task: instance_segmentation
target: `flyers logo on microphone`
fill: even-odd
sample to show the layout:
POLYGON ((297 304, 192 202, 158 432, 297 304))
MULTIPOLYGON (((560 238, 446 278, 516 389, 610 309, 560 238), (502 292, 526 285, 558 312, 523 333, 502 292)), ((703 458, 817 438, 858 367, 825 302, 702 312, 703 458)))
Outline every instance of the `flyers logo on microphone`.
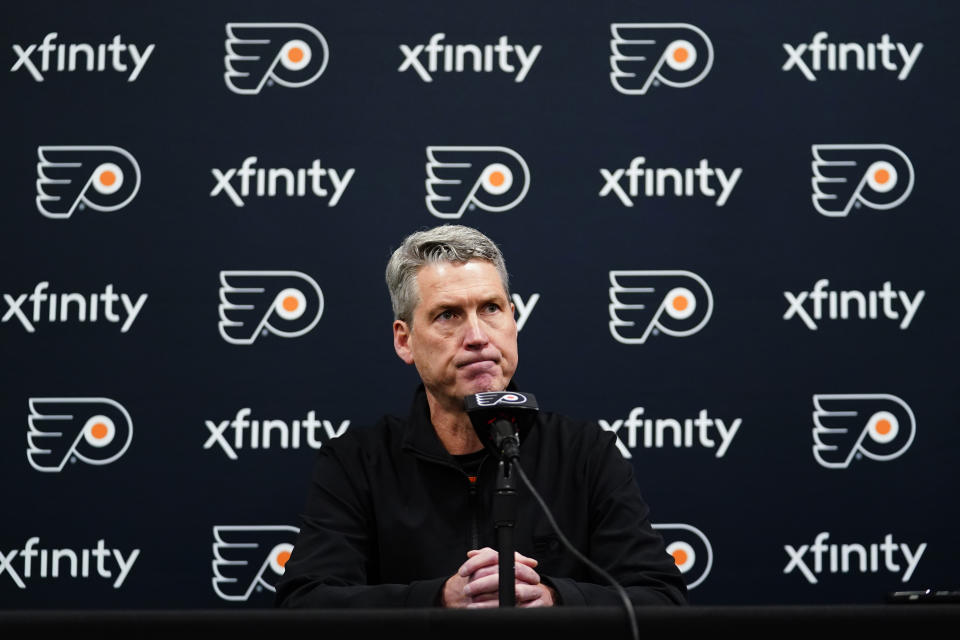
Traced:
POLYGON ((275 592, 276 582, 283 574, 287 562, 293 550, 293 543, 299 531, 297 527, 280 525, 243 526, 222 525, 213 527, 213 555, 212 568, 213 572, 212 585, 215 592, 221 599, 231 601, 247 601, 255 591, 275 592))
POLYGON ((914 171, 911 161, 899 148, 885 144, 821 144, 811 146, 813 157, 812 168, 813 204, 818 212, 828 217, 846 217, 853 208, 863 205, 876 210, 889 210, 901 204, 911 193, 914 182, 914 171))
POLYGON ((114 146, 38 146, 38 155, 36 188, 37 192, 36 202, 39 212, 48 218, 59 219, 69 218, 76 210, 88 207, 101 212, 117 211, 127 205, 137 194, 141 179, 139 165, 132 155, 124 149, 114 146))
POLYGON ((511 149, 500 146, 428 146, 426 150, 427 159, 426 202, 427 209, 436 217, 448 219, 459 219, 467 209, 477 207, 490 212, 498 212, 510 209, 523 199, 529 188, 530 174, 527 164, 521 156, 511 149))
POLYGON ((285 338, 297 337, 309 332, 318 322, 324 309, 324 300, 320 287, 314 279, 304 273, 296 271, 220 271, 220 282, 219 329, 222 337, 231 344, 248 345, 253 343, 259 335, 273 334, 285 338))
POLYGON ((610 282, 609 329, 614 339, 624 344, 644 344, 651 334, 656 335, 661 332, 674 337, 686 337, 699 331, 707 322, 712 314, 713 304, 712 292, 706 282, 693 272, 680 270, 650 271, 616 271, 609 271, 610 282))
POLYGON ((493 406, 500 404, 509 404, 524 405, 527 401, 527 397, 521 394, 513 392, 483 392, 474 395, 478 406, 482 407, 493 406))
POLYGON ((60 472, 68 461, 79 461, 92 465, 105 465, 113 462, 122 456, 130 445, 133 430, 131 417, 124 407, 112 399, 101 397, 36 397, 28 399, 29 408, 27 440, 28 446, 26 451, 29 464, 39 472, 60 472))
POLYGON ((813 456, 820 465, 829 468, 847 468, 854 459, 860 459, 864 456, 877 461, 885 461, 897 458, 909 448, 916 434, 916 421, 912 409, 899 397, 888 394, 814 394, 813 399, 814 409, 813 416, 813 456))
POLYGON ((694 589, 703 582, 709 574, 712 567, 713 557, 713 551, 709 540, 700 529, 687 524, 671 523, 669 524, 652 524, 652 528, 659 531, 663 537, 666 544, 666 552, 672 556, 686 583, 688 589, 694 589))
POLYGON ((298 88, 311 84, 325 71, 329 58, 328 45, 323 35, 313 27, 302 23, 226 23, 227 34, 224 78, 227 86, 233 93, 249 95, 260 93, 264 86, 276 84, 290 88, 298 88))
POLYGON ((714 55, 711 41, 703 31, 694 25, 683 23, 611 23, 612 34, 610 63, 611 67, 610 79, 613 86, 620 93, 631 95, 643 95, 653 86, 665 85, 676 88, 685 88, 699 83, 711 69, 714 55))

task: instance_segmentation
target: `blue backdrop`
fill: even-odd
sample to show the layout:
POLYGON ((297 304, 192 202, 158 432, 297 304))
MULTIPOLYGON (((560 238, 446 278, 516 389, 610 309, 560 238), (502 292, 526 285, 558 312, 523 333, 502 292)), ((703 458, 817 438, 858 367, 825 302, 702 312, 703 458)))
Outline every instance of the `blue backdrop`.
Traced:
POLYGON ((951 168, 957 145, 956 2, 695 0, 668 2, 167 2, 47 2, 6 8, 0 31, 7 67, 0 77, 3 115, 2 322, 0 605, 5 608, 269 608, 283 553, 293 539, 315 452, 332 437, 407 409, 417 377, 393 352, 384 268, 391 251, 410 232, 448 221, 476 226, 495 240, 506 254, 521 331, 517 383, 547 408, 594 420, 615 433, 698 604, 874 603, 895 589, 957 587, 959 521, 957 505, 957 239, 951 168))

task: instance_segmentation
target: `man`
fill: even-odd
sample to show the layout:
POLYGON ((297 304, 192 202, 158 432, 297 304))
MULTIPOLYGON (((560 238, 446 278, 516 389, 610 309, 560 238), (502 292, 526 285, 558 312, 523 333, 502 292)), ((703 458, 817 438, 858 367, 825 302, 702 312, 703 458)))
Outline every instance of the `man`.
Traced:
MULTIPOLYGON (((397 356, 417 369, 421 380, 408 418, 384 417, 373 428, 355 428, 320 448, 298 538, 277 587, 276 604, 285 607, 495 607, 499 605, 499 562, 491 511, 498 461, 488 455, 465 409, 465 397, 481 392, 514 389, 513 377, 518 364, 517 330, 504 259, 494 242, 476 230, 459 225, 445 225, 409 235, 389 260, 385 274, 394 312, 393 335, 397 356)), ((649 509, 641 496, 630 465, 615 447, 615 436, 596 425, 540 410, 520 444, 520 466, 552 513, 563 535, 560 539, 534 497, 518 482, 514 533, 516 606, 521 607, 623 603, 613 585, 558 543, 565 538, 624 588, 634 604, 686 604, 686 588, 676 565, 648 520, 649 509)))

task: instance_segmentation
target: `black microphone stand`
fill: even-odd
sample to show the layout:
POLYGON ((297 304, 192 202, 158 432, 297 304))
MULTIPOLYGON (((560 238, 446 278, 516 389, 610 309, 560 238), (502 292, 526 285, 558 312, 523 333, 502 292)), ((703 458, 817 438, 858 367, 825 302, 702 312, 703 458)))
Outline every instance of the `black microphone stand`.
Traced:
POLYGON ((509 391, 497 392, 485 392, 465 397, 465 406, 478 437, 499 460, 495 492, 492 501, 492 514, 498 551, 498 587, 500 607, 516 607, 515 579, 515 550, 514 535, 518 503, 513 463, 519 468, 521 423, 531 418, 538 409, 533 395, 509 391))
POLYGON ((498 567, 499 571, 499 607, 515 607, 514 543, 513 536, 516 518, 517 502, 515 477, 512 471, 511 459, 507 456, 502 456, 499 463, 496 490, 492 507, 499 555, 498 567))

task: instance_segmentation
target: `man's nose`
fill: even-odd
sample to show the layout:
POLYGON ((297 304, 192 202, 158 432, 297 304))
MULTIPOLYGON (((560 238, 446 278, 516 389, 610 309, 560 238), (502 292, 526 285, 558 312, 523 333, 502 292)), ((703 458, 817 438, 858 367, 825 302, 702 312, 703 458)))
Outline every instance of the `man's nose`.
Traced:
POLYGON ((484 346, 488 343, 488 339, 482 323, 476 314, 471 314, 468 318, 465 326, 464 343, 466 347, 480 347, 484 346))

